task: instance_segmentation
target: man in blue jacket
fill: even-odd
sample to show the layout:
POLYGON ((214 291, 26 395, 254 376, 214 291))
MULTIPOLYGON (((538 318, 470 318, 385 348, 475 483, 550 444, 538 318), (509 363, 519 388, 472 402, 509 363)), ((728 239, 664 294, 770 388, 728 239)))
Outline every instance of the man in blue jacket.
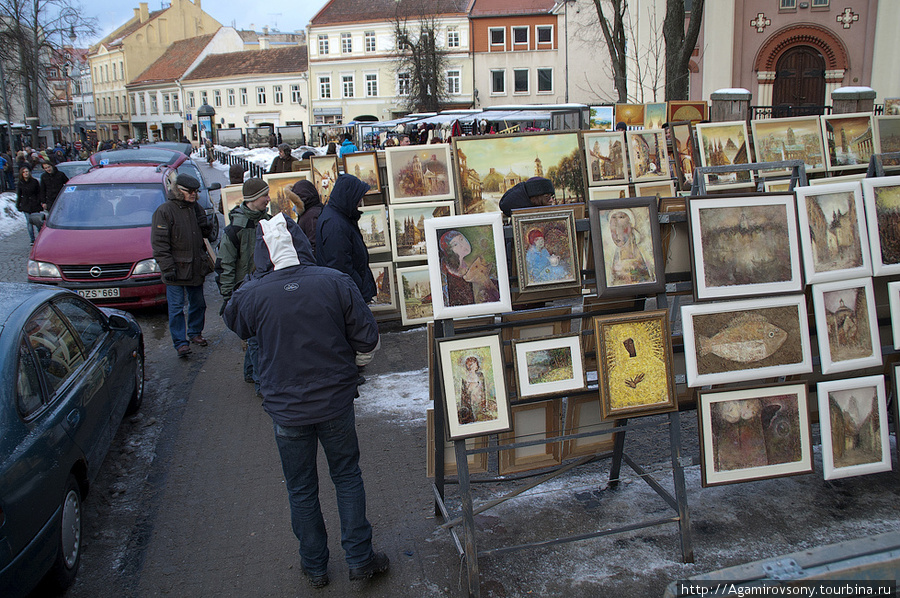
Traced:
POLYGON ((243 339, 255 336, 258 341, 259 377, 264 409, 272 418, 289 496, 293 530, 299 541, 302 570, 315 589, 329 584, 327 535, 318 497, 317 444, 323 447, 335 487, 341 524, 341 540, 351 580, 365 580, 389 570, 389 557, 372 549, 372 528, 366 517, 365 491, 359 464, 359 451, 353 402, 357 394, 357 366, 369 362, 380 341, 376 321, 350 277, 333 269, 316 266, 309 242, 298 225, 280 214, 269 220, 260 220, 254 255, 256 270, 251 279, 235 291, 224 312, 225 324, 243 339))
POLYGON ((342 157, 357 152, 358 150, 357 145, 356 147, 352 140, 352 135, 348 133, 344 135, 344 137, 340 147, 339 155, 342 157))

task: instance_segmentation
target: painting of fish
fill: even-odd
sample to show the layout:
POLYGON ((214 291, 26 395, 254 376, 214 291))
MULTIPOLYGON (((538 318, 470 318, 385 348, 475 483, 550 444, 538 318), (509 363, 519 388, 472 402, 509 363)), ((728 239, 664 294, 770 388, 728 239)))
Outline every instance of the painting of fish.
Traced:
POLYGON ((812 372, 812 363, 805 295, 787 295, 783 296, 718 303, 698 303, 682 306, 681 311, 684 331, 686 370, 689 387, 726 383, 812 372))

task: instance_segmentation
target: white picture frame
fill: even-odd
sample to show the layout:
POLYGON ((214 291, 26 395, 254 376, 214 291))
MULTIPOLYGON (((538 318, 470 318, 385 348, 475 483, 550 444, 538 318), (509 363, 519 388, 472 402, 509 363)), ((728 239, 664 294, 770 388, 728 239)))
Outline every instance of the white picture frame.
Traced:
POLYGON ((502 219, 502 213, 493 212, 434 218, 425 221, 426 247, 435 319, 448 318, 459 318, 482 315, 493 315, 512 310, 508 270, 502 219), (452 231, 463 234, 463 241, 453 241, 452 231), (460 264, 455 267, 452 263, 454 252, 460 264), (469 246, 466 252, 465 243, 469 246))
POLYGON ((872 271, 868 237, 865 227, 864 206, 859 182, 847 182, 826 185, 799 187, 795 188, 801 245, 803 256, 806 284, 814 284, 870 276, 872 271), (834 226, 836 215, 840 217, 841 223, 839 228, 834 226), (816 239, 825 238, 825 243, 819 243, 816 239))
POLYGON ((385 149, 385 158, 390 204, 456 199, 455 181, 451 159, 451 147, 447 144, 422 145, 394 147, 385 149))
POLYGON ((446 216, 455 216, 455 201, 435 201, 419 203, 405 203, 388 206, 392 258, 395 263, 408 262, 420 262, 426 258, 427 254, 424 239, 424 229, 418 229, 418 222, 425 222, 439 214, 446 216), (406 225, 410 225, 414 230, 408 229, 406 225))
POLYGON ((512 346, 518 393, 519 398, 542 396, 585 389, 585 374, 583 362, 583 351, 579 332, 569 335, 527 339, 513 339, 512 346), (567 377, 544 382, 537 380, 542 372, 536 370, 549 370, 553 368, 549 353, 554 350, 560 350, 567 355, 571 371, 567 377))
POLYGON ((378 312, 393 311, 397 309, 397 291, 393 274, 393 264, 390 262, 382 262, 378 263, 370 263, 369 267, 373 274, 376 286, 376 294, 372 301, 368 306, 373 313, 378 312), (385 283, 388 283, 388 289, 384 288, 385 283))
POLYGON ((397 268, 396 270, 402 325, 407 326, 427 323, 433 321, 433 308, 430 302, 426 303, 424 299, 430 294, 429 270, 427 264, 416 266, 397 268), (410 289, 411 296, 407 297, 406 288, 410 289))
POLYGON ((895 350, 900 350, 900 281, 895 281, 887 283, 887 290, 889 298, 889 308, 891 323, 893 342, 895 350))
POLYGON ((856 378, 819 382, 817 388, 824 479, 829 480, 888 471, 892 469, 887 417, 884 375, 875 375, 856 378), (855 439, 847 439, 845 427, 858 428, 855 439), (839 430, 835 423, 843 424, 839 430))
POLYGON ((872 278, 863 278, 812 285, 812 293, 822 374, 850 371, 882 365, 882 356, 872 278))
POLYGON ((867 168, 871 155, 876 151, 873 112, 860 112, 854 113, 824 115, 820 116, 827 170, 831 172, 867 168), (853 139, 865 138, 868 133, 868 143, 854 144, 853 139))
POLYGON ((869 236, 869 244, 871 252, 873 275, 880 276, 900 274, 900 176, 865 178, 861 183, 869 236))
POLYGON ((360 206, 359 209, 362 214, 358 222, 360 231, 367 249, 370 254, 392 252, 392 237, 391 230, 388 223, 386 206, 379 204, 370 206, 360 206))

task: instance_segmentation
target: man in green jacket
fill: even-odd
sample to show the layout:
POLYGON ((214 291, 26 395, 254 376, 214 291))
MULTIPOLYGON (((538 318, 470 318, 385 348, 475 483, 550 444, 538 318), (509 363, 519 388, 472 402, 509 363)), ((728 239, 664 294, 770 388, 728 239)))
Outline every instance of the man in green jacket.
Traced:
MULTIPOLYGON (((219 247, 219 258, 221 262, 220 289, 223 299, 222 314, 232 294, 248 275, 255 270, 253 255, 256 243, 257 227, 260 220, 267 220, 272 217, 266 212, 270 199, 268 193, 270 188, 262 179, 253 177, 247 180, 242 187, 243 202, 229 212, 231 224, 225 228, 225 233, 219 247)), ((254 383, 258 395, 260 387, 258 371, 258 345, 256 337, 251 337, 247 341, 244 363, 244 378, 247 383, 254 383)))

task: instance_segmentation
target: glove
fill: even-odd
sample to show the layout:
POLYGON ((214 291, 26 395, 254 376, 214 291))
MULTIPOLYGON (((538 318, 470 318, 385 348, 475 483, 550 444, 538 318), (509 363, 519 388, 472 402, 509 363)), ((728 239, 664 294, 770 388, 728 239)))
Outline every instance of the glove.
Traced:
POLYGON ((368 352, 357 352, 355 358, 355 362, 358 367, 363 367, 369 364, 373 360, 375 353, 380 347, 380 336, 375 347, 372 351, 368 352))
POLYGON ((163 272, 161 276, 162 280, 165 284, 174 284, 177 279, 177 275, 175 271, 166 271, 168 272, 163 272))
POLYGON ((219 313, 220 316, 224 316, 224 313, 229 300, 229 298, 224 298, 219 313))

